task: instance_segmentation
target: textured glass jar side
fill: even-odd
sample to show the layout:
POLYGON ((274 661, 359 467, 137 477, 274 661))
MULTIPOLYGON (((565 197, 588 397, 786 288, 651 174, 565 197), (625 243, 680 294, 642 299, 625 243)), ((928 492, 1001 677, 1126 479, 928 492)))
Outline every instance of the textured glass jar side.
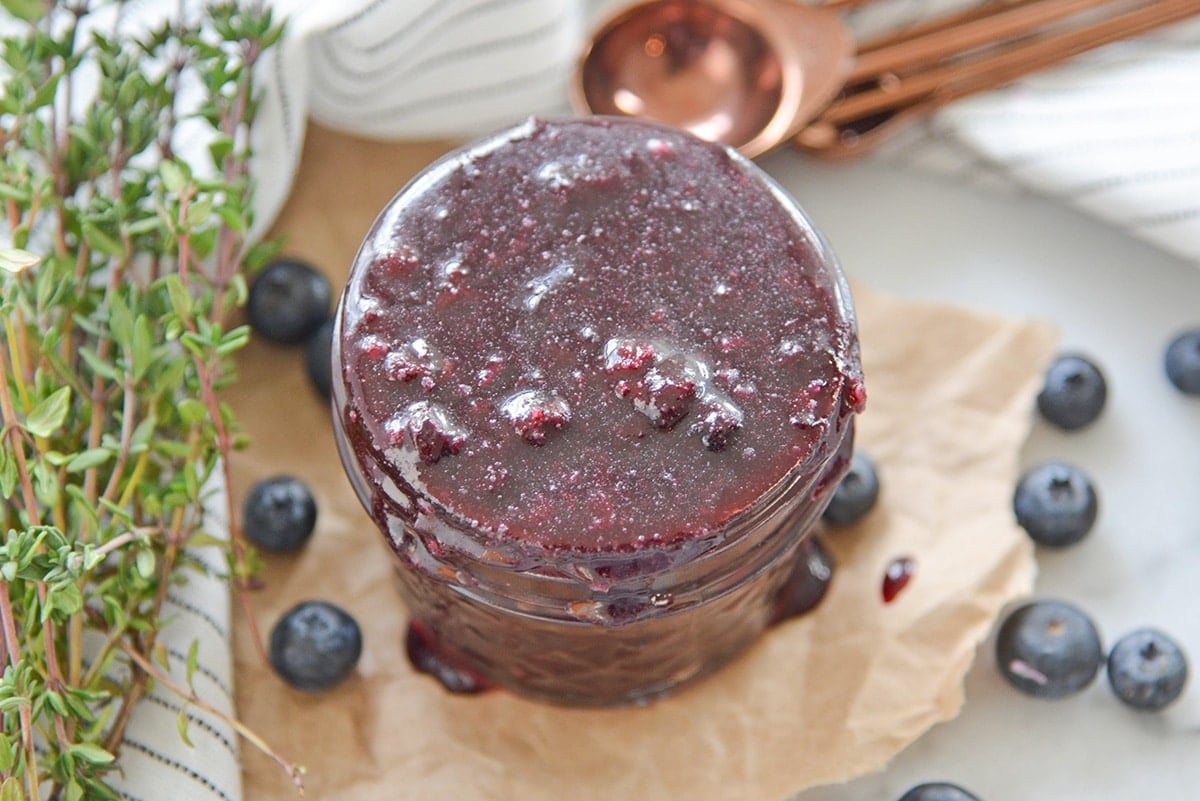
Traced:
POLYGON ((545 597, 533 598, 527 610, 516 597, 508 606, 499 606, 473 594, 470 584, 446 579, 444 573, 414 567, 414 560, 396 556, 400 590, 414 617, 419 620, 445 659, 511 691, 556 703, 590 706, 613 706, 647 701, 714 671, 735 658, 761 636, 776 614, 777 595, 793 571, 799 548, 824 509, 832 486, 845 471, 852 434, 845 436, 843 452, 830 465, 815 495, 809 495, 760 541, 760 560, 743 562, 735 583, 717 594, 701 595, 683 608, 675 608, 675 597, 664 591, 627 595, 587 592, 562 607, 567 614, 550 618, 530 611, 544 608, 545 597))
POLYGON ((798 549, 829 502, 832 489, 847 469, 853 441, 853 417, 827 437, 825 460, 812 479, 777 497, 773 515, 747 520, 753 525, 729 538, 729 549, 713 549, 692 559, 666 558, 677 567, 597 582, 595 568, 581 559, 573 576, 529 562, 511 566, 443 546, 432 531, 446 524, 427 525, 432 519, 408 503, 385 498, 362 476, 362 467, 348 443, 340 415, 335 415, 338 445, 348 473, 362 503, 392 547, 400 592, 413 619, 420 622, 442 658, 512 692, 556 703, 589 706, 608 706, 644 702, 710 673, 732 660, 763 634, 775 615, 777 594, 792 572, 798 549), (691 573, 705 558, 713 563, 697 577, 691 573))
MULTIPOLYGON (((775 596, 792 571, 797 550, 828 501, 830 492, 846 468, 853 435, 851 385, 861 388, 854 312, 846 282, 829 248, 793 200, 765 175, 761 177, 813 244, 837 312, 835 356, 844 375, 831 414, 811 455, 750 507, 717 530, 670 547, 645 547, 633 553, 540 552, 526 544, 497 541, 412 493, 371 456, 371 448, 349 441, 345 381, 334 381, 334 417, 342 460, 363 504, 395 552, 401 592, 414 619, 420 622, 443 658, 516 692, 562 703, 593 705, 624 704, 654 697, 725 664, 760 636, 775 614, 775 596)), ((342 376, 340 309, 334 344, 334 376, 342 376)))

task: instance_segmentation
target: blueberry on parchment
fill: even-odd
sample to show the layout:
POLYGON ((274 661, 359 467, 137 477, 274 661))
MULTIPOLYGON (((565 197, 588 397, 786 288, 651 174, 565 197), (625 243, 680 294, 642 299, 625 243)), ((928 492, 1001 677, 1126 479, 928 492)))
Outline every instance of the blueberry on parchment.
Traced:
POLYGON ((267 340, 282 344, 297 344, 305 341, 329 318, 333 293, 329 280, 309 264, 295 259, 279 259, 266 266, 254 279, 250 287, 247 305, 247 316, 252 329, 267 340))
POLYGON ((332 317, 323 323, 304 343, 304 350, 306 370, 312 384, 322 398, 327 400, 331 397, 332 381, 332 371, 331 356, 334 321, 332 317))
POLYGON ((246 537, 257 546, 267 551, 286 552, 298 550, 308 542, 315 527, 317 516, 317 506, 312 492, 304 482, 292 476, 275 476, 258 482, 249 491, 243 505, 243 531, 246 537))
POLYGON ((329 689, 347 678, 354 670, 362 651, 361 631, 353 617, 339 607, 325 601, 311 600, 300 603, 289 610, 277 621, 271 632, 268 657, 272 667, 287 683, 298 689, 313 692, 329 689))
POLYGON ((876 466, 872 458, 859 450, 854 452, 849 469, 836 488, 823 516, 825 521, 836 526, 848 526, 860 520, 876 503, 880 490, 880 483, 876 466))

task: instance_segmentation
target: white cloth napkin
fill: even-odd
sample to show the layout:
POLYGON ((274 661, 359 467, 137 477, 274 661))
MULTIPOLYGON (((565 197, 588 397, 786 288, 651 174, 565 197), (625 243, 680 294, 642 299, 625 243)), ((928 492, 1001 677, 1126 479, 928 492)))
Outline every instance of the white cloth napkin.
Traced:
MULTIPOLYGON (((621 3, 604 0, 273 0, 276 11, 288 19, 288 35, 262 66, 263 99, 257 128, 258 232, 266 229, 285 201, 301 154, 306 117, 351 133, 380 138, 466 138, 516 122, 531 114, 566 115, 566 88, 577 53, 597 14, 621 3)), ((1142 39, 1110 46, 1056 69, 950 107, 874 157, 949 173, 972 183, 1013 186, 1055 197, 1184 258, 1200 260, 1200 26, 1194 21, 1142 39)), ((156 691, 145 699, 130 725, 118 788, 128 800, 237 801, 241 796, 236 737, 227 725, 194 709, 186 710, 193 747, 183 744, 176 731, 178 700, 156 691)), ((233 710, 228 593, 219 581, 197 579, 174 591, 170 603, 176 619, 163 635, 179 672, 193 639, 201 642, 196 690, 222 710, 233 710)), ((972 0, 880 0, 848 17, 859 34, 890 29, 972 0)), ((199 0, 127 0, 124 25, 144 26, 173 13, 193 13, 199 0)), ((179 151, 201 153, 202 141, 180 142, 179 151)), ((0 35, 11 23, 0 11, 0 35)))

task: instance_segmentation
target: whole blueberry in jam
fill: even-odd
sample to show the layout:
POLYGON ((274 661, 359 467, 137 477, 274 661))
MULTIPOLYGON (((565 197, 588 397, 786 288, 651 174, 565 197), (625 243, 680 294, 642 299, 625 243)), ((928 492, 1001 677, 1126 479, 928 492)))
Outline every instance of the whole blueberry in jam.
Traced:
POLYGON ((1107 383, 1104 375, 1095 363, 1082 355, 1074 354, 1064 354, 1055 359, 1046 372, 1043 387, 1037 397, 1037 407, 1044 419, 1061 429, 1072 430, 1083 428, 1096 420, 1103 410, 1107 397, 1107 383))
POLYGON ((1061 462, 1052 462, 1038 465, 1028 470, 1020 479, 1013 496, 1013 506, 1017 521, 1035 542, 1052 547, 1065 547, 1079 542, 1091 531, 1098 516, 1098 497, 1091 479, 1080 468, 1061 462))
POLYGON ((1061 601, 1035 601, 1017 608, 1006 617, 997 634, 995 646, 996 659, 1001 673, 1010 684, 1028 695, 1046 699, 1060 699, 1078 693, 1092 682, 1104 660, 1099 634, 1090 617, 1074 606, 1061 601))
POLYGON ((1157 711, 1175 702, 1183 692, 1188 676, 1188 662, 1182 649, 1170 636, 1156 629, 1143 628, 1124 636, 1113 646, 1107 661, 1107 673, 1110 685, 1119 699, 1131 707, 1145 711, 1157 711))
POLYGON ((297 344, 303 342, 319 328, 330 315, 333 293, 329 280, 310 264, 294 259, 279 259, 267 265, 252 281, 247 302, 247 316, 252 329, 267 340, 283 344, 297 344))

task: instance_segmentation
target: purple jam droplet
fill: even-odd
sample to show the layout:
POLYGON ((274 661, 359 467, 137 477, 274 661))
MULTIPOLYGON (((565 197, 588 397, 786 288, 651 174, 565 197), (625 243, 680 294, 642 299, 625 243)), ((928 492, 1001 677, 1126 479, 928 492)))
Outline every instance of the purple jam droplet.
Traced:
POLYGON ((454 666, 439 653, 433 640, 425 629, 415 621, 408 626, 405 643, 406 654, 413 668, 419 672, 432 676, 440 682, 447 691, 458 694, 475 694, 491 688, 491 684, 471 671, 454 666))
POLYGON ((882 596, 884 603, 891 603, 907 586, 915 573, 916 563, 912 558, 906 556, 896 558, 887 566, 882 585, 882 596))
POLYGON ((849 411, 856 413, 862 413, 866 406, 867 396, 864 384, 860 377, 848 377, 846 385, 846 391, 844 397, 845 408, 849 411))
POLYGON ((777 595, 772 624, 809 612, 818 606, 825 596, 834 575, 834 564, 831 556, 818 538, 810 537, 799 547, 793 571, 777 595))

